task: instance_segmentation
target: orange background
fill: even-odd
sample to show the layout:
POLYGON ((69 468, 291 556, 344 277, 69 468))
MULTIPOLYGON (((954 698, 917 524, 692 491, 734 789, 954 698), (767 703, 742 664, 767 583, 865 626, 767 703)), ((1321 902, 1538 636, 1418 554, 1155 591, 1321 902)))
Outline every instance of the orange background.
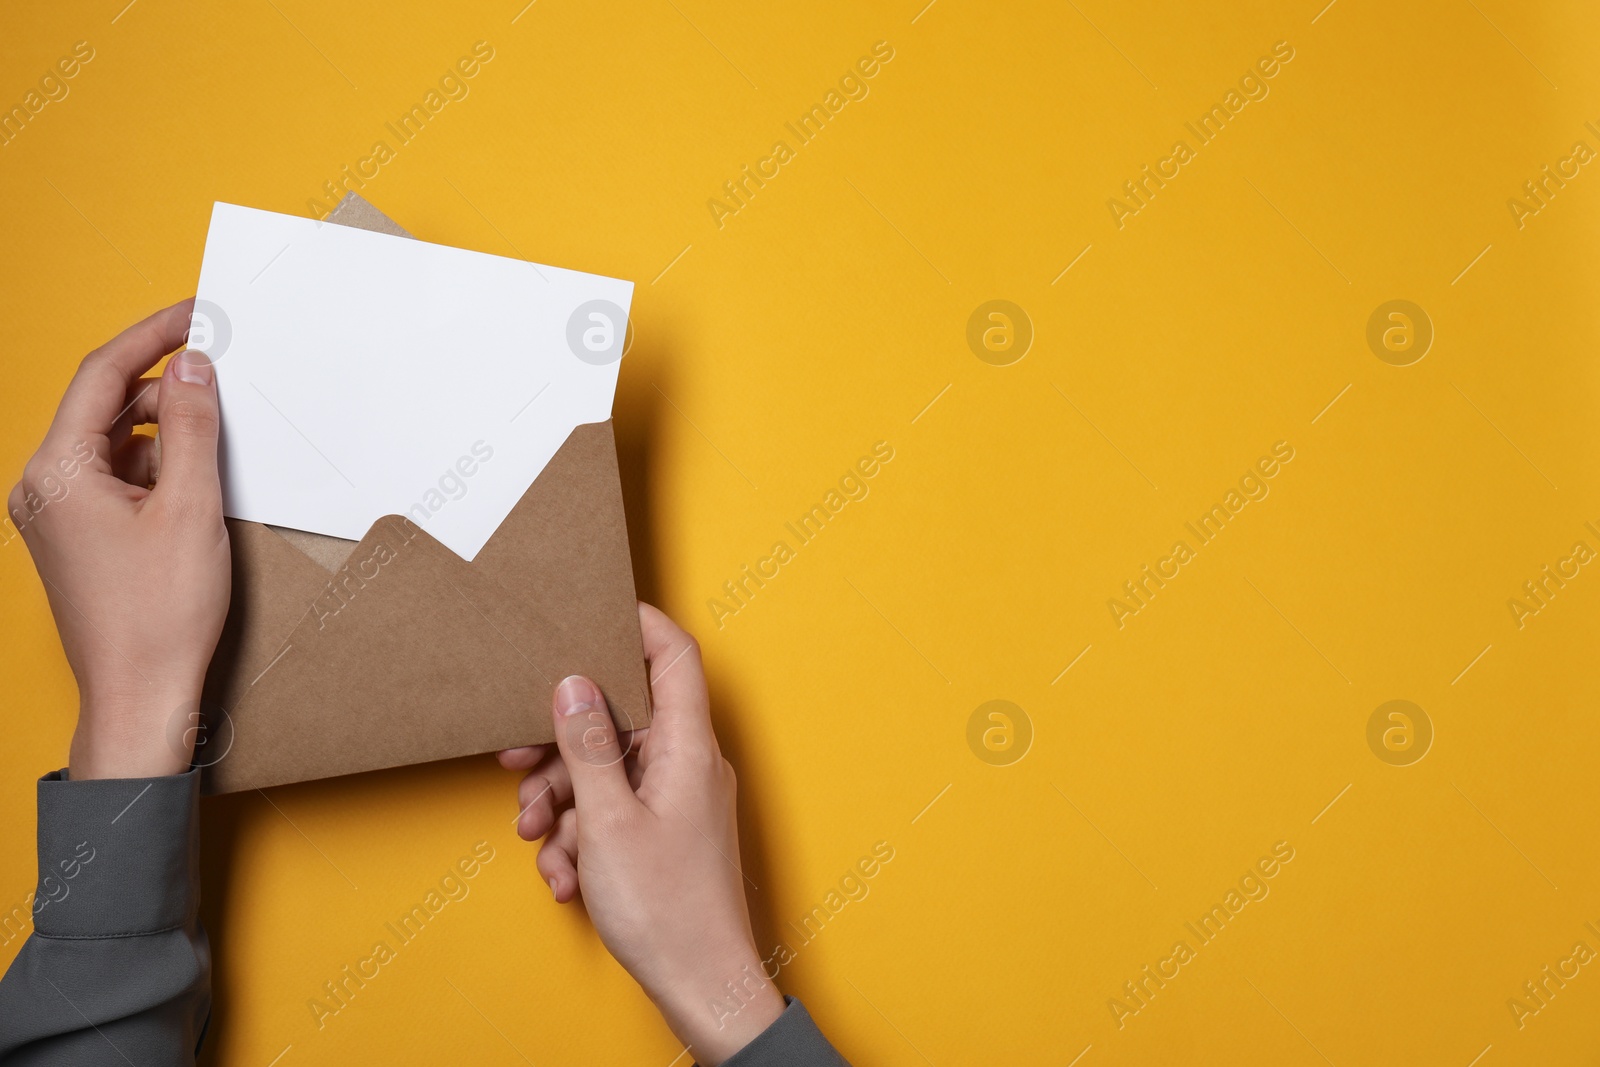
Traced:
MULTIPOLYGON (((1507 602, 1581 540, 1599 551, 1594 289, 1600 180, 1586 165, 1522 224, 1506 203, 1583 141, 1600 150, 1600 27, 1586 5, 1476 0, 1216 5, 821 3, 794 9, 687 1, 320 5, 254 0, 227 8, 113 0, 17 9, 0 44, 0 105, 19 101, 81 39, 95 56, 0 154, 8 402, 0 459, 14 479, 81 355, 131 321, 192 292, 213 200, 300 213, 480 40, 495 56, 360 191, 420 238, 636 280, 634 344, 615 409, 640 591, 702 637, 724 746, 739 770, 752 909, 764 950, 778 942, 881 840, 895 856, 786 966, 780 979, 858 1064, 1549 1064, 1577 1062, 1600 1042, 1600 974, 1587 965, 1521 1026, 1507 1003, 1581 941, 1600 952, 1600 802, 1594 789, 1600 577, 1591 563, 1520 627, 1507 602), (768 586, 719 626, 708 603, 879 440, 895 457, 768 586), (1280 440, 1295 451, 1254 501, 1120 629, 1107 605, 1280 440), (1294 50, 1254 100, 1120 228, 1107 202, 1158 160, 1280 40, 1294 50), (1419 304, 1435 331, 1424 359, 1393 367, 1367 347, 1368 316, 1394 298, 1419 304), (1023 359, 997 367, 967 347, 968 317, 997 298, 1020 306, 1035 334, 1023 359), (1421 707, 1435 735, 1422 760, 1397 767, 1367 743, 1374 709, 1397 698, 1421 707), (785 130, 881 40, 894 54, 808 145, 785 130), (1209 945, 1185 931, 1282 840, 1294 854, 1209 945), (1108 1002, 1182 938, 1196 955, 1123 1025, 1108 1002), (795 157, 720 225, 707 202, 782 139, 795 157), (975 708, 997 698, 1023 709, 1010 734, 967 734, 975 708)), ((205 802, 206 911, 217 963, 212 1063, 456 1062, 669 1062, 681 1049, 576 909, 557 909, 513 831, 514 778, 484 757, 205 802), (496 856, 428 929, 320 1029, 307 1005, 481 839, 496 856)), ((23 903, 32 886, 34 778, 64 763, 75 693, 24 546, 0 545, 1 637, 11 710, 0 756, 0 907, 23 903)), ((440 385, 473 369, 465 353, 439 353, 440 385)))

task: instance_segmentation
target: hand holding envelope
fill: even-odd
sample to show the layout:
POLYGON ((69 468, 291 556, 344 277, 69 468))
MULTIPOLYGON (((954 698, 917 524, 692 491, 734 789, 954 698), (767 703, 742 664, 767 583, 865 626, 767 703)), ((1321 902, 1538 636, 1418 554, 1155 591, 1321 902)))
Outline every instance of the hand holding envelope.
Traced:
POLYGON ((352 194, 325 223, 218 204, 208 239, 191 342, 215 360, 222 408, 221 479, 234 556, 234 601, 208 681, 207 789, 224 792, 490 751, 550 740, 548 722, 539 714, 561 677, 582 672, 600 684, 624 729, 648 722, 648 697, 610 416, 632 284, 418 241, 352 194))

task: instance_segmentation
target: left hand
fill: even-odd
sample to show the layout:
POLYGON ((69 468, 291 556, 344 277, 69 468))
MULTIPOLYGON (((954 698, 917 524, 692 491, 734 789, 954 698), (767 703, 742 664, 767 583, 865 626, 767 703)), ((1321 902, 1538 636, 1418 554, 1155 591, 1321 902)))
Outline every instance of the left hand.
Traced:
POLYGON ((219 412, 214 369, 203 352, 179 352, 158 379, 140 376, 184 343, 193 304, 187 299, 140 322, 85 357, 66 391, 54 420, 9 497, 8 508, 43 581, 65 652, 80 687, 80 712, 68 762, 73 779, 153 776, 184 772, 191 762, 202 683, 225 620, 231 588, 231 564, 217 469, 219 412), (160 440, 132 433, 134 426, 159 421, 160 440))

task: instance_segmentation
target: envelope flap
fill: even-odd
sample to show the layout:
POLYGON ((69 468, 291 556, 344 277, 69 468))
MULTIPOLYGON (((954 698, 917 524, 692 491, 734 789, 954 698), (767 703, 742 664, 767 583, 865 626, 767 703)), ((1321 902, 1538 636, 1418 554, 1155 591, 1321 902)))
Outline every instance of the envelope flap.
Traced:
MULTIPOLYGON (((648 723, 648 696, 610 423, 580 426, 475 561, 466 563, 413 524, 395 515, 376 522, 332 579, 271 532, 257 526, 237 548, 275 558, 287 552, 321 576, 309 601, 279 595, 270 606, 292 625, 265 668, 246 682, 241 671, 225 691, 236 695, 232 704, 220 700, 232 727, 234 751, 208 771, 207 790, 217 792, 402 765, 553 740, 549 710, 555 684, 570 673, 583 673, 600 684, 621 730, 648 723)), ((260 641, 252 644, 254 661, 267 655, 260 641)), ((259 620, 245 630, 271 631, 259 620)))

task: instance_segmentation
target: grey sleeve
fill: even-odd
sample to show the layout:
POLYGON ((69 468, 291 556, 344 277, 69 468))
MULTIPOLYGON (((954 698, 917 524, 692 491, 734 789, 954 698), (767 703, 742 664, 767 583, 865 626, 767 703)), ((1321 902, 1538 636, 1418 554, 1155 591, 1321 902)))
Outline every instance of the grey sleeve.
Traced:
POLYGON ((776 1021, 751 1042, 724 1062, 723 1067, 850 1067, 847 1062, 821 1033, 802 1004, 795 998, 785 997, 787 1007, 776 1021))
POLYGON ((198 919, 198 772, 147 779, 68 781, 63 770, 38 781, 38 883, 34 899, 34 930, 0 982, 0 1063, 7 1065, 192 1065, 210 1013, 210 949, 198 919))

